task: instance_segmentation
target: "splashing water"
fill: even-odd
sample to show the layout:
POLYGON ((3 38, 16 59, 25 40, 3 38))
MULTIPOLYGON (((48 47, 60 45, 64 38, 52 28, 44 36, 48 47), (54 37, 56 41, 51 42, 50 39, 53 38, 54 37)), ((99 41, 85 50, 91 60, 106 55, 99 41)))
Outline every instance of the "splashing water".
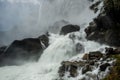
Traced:
POLYGON ((49 31, 49 27, 53 25, 55 22, 63 20, 67 21, 71 23, 78 21, 81 17, 78 16, 83 12, 83 10, 88 6, 90 2, 86 0, 66 0, 0 0, 0 12, 1 10, 0 17, 0 30, 6 31, 3 33, 1 33, 1 39, 2 43, 6 44, 10 44, 13 40, 26 38, 27 37, 35 37, 39 36, 44 33, 48 31, 49 31), (7 21, 7 25, 6 23, 7 21))
MULTIPOLYGON (((24 9, 22 9, 24 11, 20 11, 18 18, 16 18, 18 24, 16 25, 20 25, 22 23, 21 27, 18 27, 18 30, 24 27, 26 28, 25 31, 28 29, 28 33, 33 35, 31 36, 35 36, 39 34, 40 34, 39 31, 43 31, 43 32, 48 31, 50 30, 47 30, 49 26, 53 25, 56 21, 59 21, 64 20, 69 22, 70 23, 80 25, 81 29, 81 31, 79 32, 73 33, 77 36, 81 38, 80 41, 77 37, 75 40, 75 42, 69 38, 69 34, 65 36, 61 36, 57 34, 51 34, 50 41, 50 46, 45 50, 37 63, 29 63, 25 65, 19 66, 10 66, 0 67, 0 80, 54 80, 58 79, 58 69, 62 61, 71 59, 75 57, 82 57, 83 54, 77 54, 75 50, 75 45, 78 41, 79 42, 83 45, 85 49, 85 53, 91 51, 98 50, 104 48, 105 45, 101 45, 95 42, 89 41, 86 40, 85 37, 84 29, 93 18, 97 16, 97 14, 94 14, 91 10, 90 12, 89 7, 91 3, 87 0, 30 0, 31 4, 30 2, 28 5, 27 0, 19 2, 21 0, 5 0, 12 2, 12 6, 17 7, 16 9, 21 9, 21 5, 24 9), (26 13, 31 13, 32 10, 33 12, 34 10, 36 14, 33 13, 32 16, 29 14, 26 13), (26 5, 29 6, 30 3, 30 6, 28 9, 26 12, 26 5), (32 20, 32 25, 34 25, 34 27, 31 26, 31 22, 32 20), (32 7, 33 7, 33 5, 35 5, 34 8, 29 8, 32 7), (34 35, 34 31, 38 33, 35 33, 34 35), (19 8, 18 5, 18 4, 20 4, 19 8), (31 12, 27 12, 28 11, 30 11, 31 12), (37 17, 36 15, 37 13, 37 17)), ((12 25, 14 25, 14 23, 9 23, 12 25)), ((5 20, 8 19, 7 17, 5 20)), ((26 35, 26 34, 27 33, 23 34, 26 35)))

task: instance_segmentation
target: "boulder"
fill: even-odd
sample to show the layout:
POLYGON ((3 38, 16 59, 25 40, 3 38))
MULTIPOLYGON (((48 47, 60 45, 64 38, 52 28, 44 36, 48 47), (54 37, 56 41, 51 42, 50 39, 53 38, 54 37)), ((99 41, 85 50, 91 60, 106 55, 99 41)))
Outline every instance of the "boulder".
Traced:
POLYGON ((105 63, 101 65, 100 66, 100 71, 105 71, 106 70, 109 65, 110 67, 110 64, 109 63, 105 63))
POLYGON ((103 57, 103 55, 100 51, 96 51, 94 52, 89 52, 89 59, 91 60, 95 59, 99 59, 103 57))
POLYGON ((89 54, 83 54, 85 55, 81 58, 84 60, 89 60, 89 54))
POLYGON ((87 64, 88 65, 85 65, 82 69, 82 74, 84 74, 89 71, 92 71, 92 67, 91 66, 87 64))
POLYGON ((108 48, 106 47, 105 49, 106 55, 113 55, 120 54, 120 48, 112 49, 114 48, 108 48))
MULTIPOLYGON (((105 72, 108 67, 109 69, 109 66, 113 66, 114 64, 114 63, 113 59, 110 57, 106 57, 106 59, 102 59, 106 56, 105 54, 104 57, 102 53, 98 51, 93 51, 95 52, 89 52, 89 54, 85 54, 83 57, 83 60, 80 59, 79 61, 76 57, 76 60, 66 61, 64 61, 62 62, 58 72, 59 74, 59 76, 61 79, 67 76, 68 78, 71 77, 74 79, 74 77, 76 77, 80 75, 84 75, 86 77, 82 77, 86 80, 88 80, 88 76, 90 80, 91 79, 95 80, 98 79, 98 75, 99 77, 101 73, 102 75, 102 72, 105 72), (96 70, 99 72, 96 74, 94 74, 95 69, 96 70), (70 74, 65 74, 68 73, 70 74), (113 62, 111 62, 112 60, 113 62)), ((118 48, 117 50, 119 51, 118 48)))
POLYGON ((49 40, 47 36, 45 35, 43 35, 38 38, 28 38, 21 40, 15 40, 8 48, 0 58, 0 61, 1 65, 9 65, 18 64, 22 64, 22 62, 27 61, 37 61, 42 53, 42 52, 48 45, 49 40))
POLYGON ((83 67, 86 63, 84 61, 80 61, 76 62, 78 61, 73 62, 69 61, 63 61, 61 64, 63 65, 60 67, 58 72, 60 77, 66 76, 64 75, 66 74, 64 73, 69 72, 71 77, 76 77, 78 74, 77 70, 79 67, 83 67))
POLYGON ((81 28, 77 25, 76 25, 68 24, 70 25, 63 26, 61 29, 60 33, 61 35, 65 35, 69 33, 79 31, 80 29, 81 28))
POLYGON ((85 54, 82 59, 85 60, 98 60, 103 57, 103 54, 101 52, 97 51, 93 52, 89 52, 89 54, 85 54))

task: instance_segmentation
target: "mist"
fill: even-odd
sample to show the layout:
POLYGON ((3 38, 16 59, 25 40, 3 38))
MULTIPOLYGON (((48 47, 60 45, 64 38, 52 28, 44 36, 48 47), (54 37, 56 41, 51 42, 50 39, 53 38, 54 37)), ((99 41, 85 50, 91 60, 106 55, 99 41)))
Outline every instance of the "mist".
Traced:
POLYGON ((89 2, 86 0, 82 0, 86 5, 81 3, 81 0, 73 0, 75 1, 70 0, 69 2, 65 0, 60 1, 60 0, 25 0, 0 0, 0 45, 7 45, 11 43, 12 41, 21 39, 31 37, 36 37, 40 36, 40 35, 45 33, 49 30, 51 29, 51 32, 56 31, 50 28, 57 27, 53 29, 60 29, 60 26, 62 26, 66 24, 66 23, 63 22, 63 20, 70 23, 72 22, 76 22, 77 20, 77 19, 73 21, 73 19, 71 18, 75 17, 75 18, 79 16, 79 15, 85 7, 89 2), (60 24, 58 25, 55 24, 58 23, 60 22, 60 24), (62 25, 61 23, 62 20, 62 25))

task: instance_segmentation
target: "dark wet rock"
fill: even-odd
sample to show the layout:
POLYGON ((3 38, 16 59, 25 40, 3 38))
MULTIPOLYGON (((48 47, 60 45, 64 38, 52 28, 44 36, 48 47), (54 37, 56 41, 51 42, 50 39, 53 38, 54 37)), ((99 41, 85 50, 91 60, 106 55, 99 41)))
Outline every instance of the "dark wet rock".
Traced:
POLYGON ((80 62, 75 61, 77 62, 64 61, 62 62, 62 66, 60 67, 58 72, 60 77, 63 77, 65 74, 65 72, 69 72, 71 77, 76 77, 78 74, 77 70, 79 66, 80 67, 81 65, 81 67, 85 65, 85 62, 79 61, 80 62))
POLYGON ((94 9, 94 13, 98 13, 96 12, 100 9, 96 8, 94 9))
POLYGON ((92 67, 89 65, 85 65, 82 70, 82 74, 84 74, 89 71, 92 71, 92 67))
POLYGON ((78 69, 79 69, 83 70, 81 72, 81 74, 84 74, 88 72, 93 70, 93 65, 94 67, 96 62, 92 60, 87 60, 89 61, 84 60, 82 61, 64 61, 62 62, 58 72, 60 77, 64 77, 66 72, 69 72, 70 76, 69 74, 70 77, 74 77, 78 76, 79 72, 78 74, 78 69))
POLYGON ((95 19, 94 20, 94 21, 89 24, 88 28, 85 29, 86 35, 87 33, 86 38, 89 40, 94 40, 99 42, 102 43, 108 44, 114 46, 120 46, 120 41, 119 36, 120 38, 119 28, 112 27, 115 26, 113 21, 111 20, 109 16, 105 15, 104 16, 100 16, 95 19))
POLYGON ((85 60, 97 60, 103 57, 103 54, 101 52, 97 51, 93 52, 89 52, 89 54, 85 54, 82 59, 85 60))
POLYGON ((109 29, 111 30, 108 30, 106 31, 105 40, 106 43, 113 46, 120 46, 120 37, 119 39, 120 35, 118 31, 117 33, 117 30, 109 29))
POLYGON ((105 50, 106 49, 105 53, 106 51, 106 55, 113 55, 120 54, 120 48, 112 49, 114 48, 107 48, 106 46, 105 50))
POLYGON ((62 62, 62 66, 60 67, 58 72, 60 77, 63 77, 65 74, 65 72, 70 72, 70 76, 75 77, 77 73, 77 66, 73 65, 73 63, 68 61, 66 62, 62 62))
POLYGON ((120 14, 119 16, 120 12, 120 0, 104 0, 104 5, 107 16, 108 14, 112 20, 116 23, 120 23, 120 14))
POLYGON ((70 25, 63 26, 61 29, 60 33, 61 35, 65 35, 69 33, 79 31, 80 29, 81 28, 77 25, 76 25, 68 24, 70 25))
POLYGON ((94 52, 89 52, 89 59, 91 60, 95 59, 99 59, 103 57, 103 55, 100 51, 96 51, 94 52))
MULTIPOLYGON (((95 52, 89 52, 89 54, 85 54, 83 57, 83 60, 79 60, 78 62, 78 60, 70 61, 64 61, 62 62, 58 72, 60 77, 60 78, 64 78, 64 75, 65 77, 67 72, 68 74, 69 72, 69 75, 67 74, 68 78, 70 77, 74 77, 73 78, 78 76, 79 75, 83 75, 89 77, 90 80, 90 78, 93 79, 99 79, 99 77, 103 71, 104 73, 108 67, 109 68, 114 65, 113 63, 115 62, 113 60, 115 60, 109 57, 106 57, 106 59, 102 59, 105 58, 103 57, 108 55, 106 55, 102 56, 104 55, 102 53, 98 51, 93 51, 95 52), (98 70, 98 74, 94 74, 94 70, 98 70), (114 62, 110 62, 112 61, 113 61, 114 62)), ((88 78, 84 77, 83 78, 83 79, 88 80, 88 78)))
POLYGON ((1 56, 3 52, 4 54, 5 49, 6 51, 7 46, 3 46, 1 47, 0 48, 0 56, 1 56))
POLYGON ((89 60, 89 54, 84 54, 83 58, 81 59, 85 60, 89 60))
MULTIPOLYGON (((101 8, 101 11, 99 15, 89 24, 88 28, 85 29, 86 35, 87 33, 86 38, 89 40, 93 40, 98 42, 107 44, 111 46, 118 46, 116 47, 120 46, 120 37, 119 39, 120 35, 120 14, 119 16, 120 10, 120 1, 118 0, 104 0, 104 7, 101 8)), ((95 4, 93 5, 89 8, 94 9, 96 8, 95 5, 95 4)), ((96 3, 97 4, 100 2, 96 3)))
POLYGON ((100 71, 105 71, 106 70, 109 65, 110 67, 110 64, 109 63, 104 63, 106 64, 102 64, 100 67, 100 71))
POLYGON ((49 38, 48 40, 49 33, 46 33, 46 35, 41 35, 39 38, 40 42, 45 46, 43 47, 48 47, 49 43, 49 38))
POLYGON ((106 48, 108 47, 104 48, 107 50, 105 51, 107 55, 108 54, 114 54, 113 48, 106 48))
POLYGON ((45 35, 43 35, 38 38, 28 38, 21 40, 15 40, 8 48, 0 58, 0 61, 1 65, 7 65, 18 64, 22 64, 22 62, 27 61, 37 61, 42 53, 43 50, 48 46, 49 40, 47 36, 45 35))
POLYGON ((90 8, 92 10, 96 13, 98 10, 98 6, 101 2, 102 1, 97 1, 97 2, 91 5, 90 8))
POLYGON ((113 21, 110 19, 112 18, 108 18, 110 17, 104 14, 101 14, 96 18, 94 20, 97 25, 98 30, 104 30, 111 29, 113 25, 113 21))
POLYGON ((70 67, 69 73, 70 72, 71 77, 76 77, 78 75, 77 68, 79 67, 72 65, 70 67))
POLYGON ((90 24, 89 22, 89 26, 85 29, 85 31, 88 37, 92 32, 94 32, 96 30, 97 26, 95 22, 91 22, 90 24))

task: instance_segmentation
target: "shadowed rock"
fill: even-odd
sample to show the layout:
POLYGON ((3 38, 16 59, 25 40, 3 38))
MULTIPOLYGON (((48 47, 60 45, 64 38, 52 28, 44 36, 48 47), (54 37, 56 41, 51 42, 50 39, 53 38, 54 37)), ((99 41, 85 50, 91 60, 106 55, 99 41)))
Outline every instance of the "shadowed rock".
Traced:
POLYGON ((97 51, 93 52, 89 52, 89 54, 85 54, 82 59, 85 60, 98 60, 103 57, 103 54, 101 52, 97 51))
POLYGON ((4 54, 5 49, 6 51, 7 46, 3 46, 1 47, 0 48, 0 56, 1 56, 3 52, 4 54))
POLYGON ((65 35, 69 33, 79 31, 80 29, 81 28, 77 25, 76 25, 68 24, 70 25, 63 26, 61 29, 60 33, 61 35, 65 35))
MULTIPOLYGON (((120 14, 119 16, 120 10, 120 0, 104 0, 104 7, 102 7, 102 8, 99 15, 93 20, 92 24, 90 23, 88 27, 88 28, 85 29, 86 34, 87 34, 86 38, 89 40, 93 40, 98 41, 98 42, 107 44, 113 46, 119 47, 120 45, 120 14)), ((95 4, 93 5, 89 8, 94 9, 95 5, 95 4)), ((96 4, 100 4, 98 3, 100 2, 96 3, 96 4)))
POLYGON ((28 38, 21 40, 15 40, 8 48, 0 57, 0 61, 1 65, 6 65, 21 64, 25 62, 23 61, 37 61, 42 53, 43 50, 48 46, 48 42, 49 42, 48 36, 44 35, 43 35, 38 38, 28 38))
POLYGON ((106 46, 105 50, 106 54, 106 55, 110 56, 108 55, 113 55, 120 54, 120 48, 112 49, 114 48, 107 48, 106 46))
POLYGON ((104 63, 106 64, 102 64, 100 67, 100 70, 103 71, 105 71, 108 66, 110 66, 110 64, 109 63, 104 63))
POLYGON ((87 79, 86 76, 90 78, 94 80, 99 79, 98 75, 99 77, 101 74, 101 73, 105 72, 107 68, 109 68, 115 64, 113 64, 114 62, 112 58, 111 58, 106 55, 103 56, 103 53, 102 53, 98 51, 93 51, 95 52, 89 52, 89 54, 85 54, 83 57, 83 61, 81 58, 81 60, 77 60, 76 58, 76 60, 68 61, 64 61, 62 62, 58 72, 59 73, 59 77, 64 80, 64 77, 68 76, 69 79, 69 77, 73 77, 73 78, 78 76, 80 75, 84 75, 85 77, 83 77, 83 80, 86 79, 84 80, 88 80, 88 78, 87 79), (96 74, 94 74, 95 69, 96 70, 99 72, 96 74), (65 74, 68 73, 70 74, 65 74), (112 60, 113 62, 111 62, 112 60))

